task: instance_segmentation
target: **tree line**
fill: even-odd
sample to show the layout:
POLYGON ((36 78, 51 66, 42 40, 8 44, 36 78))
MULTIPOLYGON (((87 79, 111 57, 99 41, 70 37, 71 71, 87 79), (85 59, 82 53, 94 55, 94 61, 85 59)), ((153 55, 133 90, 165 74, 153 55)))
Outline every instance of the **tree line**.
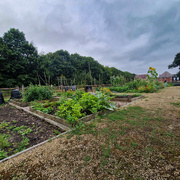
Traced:
POLYGON ((28 42, 25 37, 25 34, 17 29, 12 28, 7 32, 0 38, 0 87, 11 87, 20 86, 23 84, 26 86, 30 84, 49 84, 58 85, 63 79, 63 83, 70 84, 70 80, 74 84, 109 84, 111 81, 111 77, 123 77, 127 81, 134 79, 135 75, 129 72, 124 72, 113 67, 104 66, 99 63, 91 57, 82 56, 77 53, 71 54, 65 50, 59 50, 55 52, 51 52, 46 54, 38 53, 38 50, 32 42, 28 42))

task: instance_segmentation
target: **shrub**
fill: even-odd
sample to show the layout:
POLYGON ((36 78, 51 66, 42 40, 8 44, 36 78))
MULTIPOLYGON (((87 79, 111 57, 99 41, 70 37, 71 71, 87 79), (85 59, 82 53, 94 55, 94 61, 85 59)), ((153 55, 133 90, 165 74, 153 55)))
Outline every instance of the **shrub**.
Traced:
POLYGON ((23 101, 26 102, 30 102, 36 100, 40 100, 51 99, 53 98, 52 94, 53 94, 50 88, 46 86, 32 85, 30 85, 30 86, 26 88, 23 96, 23 101))
POLYGON ((163 82, 159 81, 155 81, 155 85, 157 86, 156 89, 161 89, 165 88, 165 86, 163 82))
POLYGON ((110 90, 113 91, 121 92, 125 92, 129 90, 129 86, 127 85, 125 85, 121 87, 110 87, 110 90))
POLYGON ((112 94, 109 88, 103 87, 101 87, 99 91, 102 93, 106 94, 107 95, 111 95, 112 94))
POLYGON ((175 85, 171 82, 168 82, 167 85, 167 87, 170 87, 175 85))
POLYGON ((153 84, 152 84, 145 86, 140 86, 138 89, 139 94, 140 93, 144 92, 147 93, 151 93, 155 91, 155 88, 153 84))

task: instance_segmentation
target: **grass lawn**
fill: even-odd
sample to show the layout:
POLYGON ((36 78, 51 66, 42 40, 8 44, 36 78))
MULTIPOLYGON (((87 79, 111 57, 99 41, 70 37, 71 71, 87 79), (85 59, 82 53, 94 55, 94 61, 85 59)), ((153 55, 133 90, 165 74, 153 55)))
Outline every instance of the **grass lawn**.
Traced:
POLYGON ((180 99, 180 87, 169 87, 157 93, 150 94, 146 94, 144 99, 134 102, 129 106, 118 111, 104 116, 99 116, 96 120, 89 124, 75 130, 64 136, 62 136, 33 150, 6 162, 0 164, 0 179, 68 179, 134 179, 138 180, 143 179, 176 179, 180 178, 180 111, 179 107, 180 99))

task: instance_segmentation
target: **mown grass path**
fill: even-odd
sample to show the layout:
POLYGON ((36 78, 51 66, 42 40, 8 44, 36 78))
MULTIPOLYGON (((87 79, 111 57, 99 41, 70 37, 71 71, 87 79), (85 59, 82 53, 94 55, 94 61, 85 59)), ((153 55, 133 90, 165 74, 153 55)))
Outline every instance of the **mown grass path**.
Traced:
POLYGON ((180 178, 180 96, 180 87, 169 87, 158 93, 146 94, 144 99, 134 102, 130 106, 113 113, 107 115, 103 117, 99 117, 96 121, 84 127, 78 129, 65 136, 61 137, 31 151, 21 155, 7 162, 0 164, 0 171, 1 179, 76 179, 149 179, 176 179, 180 178))

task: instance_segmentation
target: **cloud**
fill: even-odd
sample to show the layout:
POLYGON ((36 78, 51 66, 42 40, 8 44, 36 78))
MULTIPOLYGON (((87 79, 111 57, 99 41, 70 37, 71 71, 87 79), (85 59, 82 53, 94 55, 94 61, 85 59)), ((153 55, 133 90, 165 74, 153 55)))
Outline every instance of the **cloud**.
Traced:
POLYGON ((173 70, 168 70, 167 67, 173 60, 175 56, 179 51, 179 44, 180 38, 179 34, 180 24, 180 12, 178 8, 180 4, 179 0, 143 0, 145 1, 133 0, 130 1, 122 0, 72 0, 61 1, 57 0, 33 0, 29 1, 19 0, 14 1, 10 0, 0 1, 0 25, 1 23, 0 36, 11 28, 16 28, 24 32, 28 41, 33 41, 38 48, 39 52, 43 51, 46 53, 62 49, 66 50, 72 53, 76 52, 84 56, 90 56, 104 65, 109 66, 113 66, 123 71, 127 71, 138 74, 142 73, 146 73, 149 66, 156 67, 160 74, 167 70, 172 73, 177 72, 177 68, 173 70))

